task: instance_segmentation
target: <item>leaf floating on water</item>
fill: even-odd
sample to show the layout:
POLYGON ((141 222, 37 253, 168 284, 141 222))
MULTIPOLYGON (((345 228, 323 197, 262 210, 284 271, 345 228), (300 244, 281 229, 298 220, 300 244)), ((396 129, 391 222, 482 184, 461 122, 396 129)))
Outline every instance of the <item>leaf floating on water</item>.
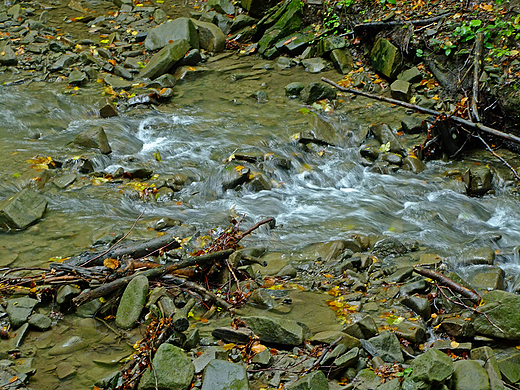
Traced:
POLYGON ((113 269, 117 269, 119 266, 119 261, 115 259, 111 258, 108 258, 103 261, 103 265, 108 268, 113 269))
POLYGON ((162 157, 158 149, 157 149, 155 153, 153 153, 153 157, 154 157, 156 161, 160 162, 162 161, 162 157))

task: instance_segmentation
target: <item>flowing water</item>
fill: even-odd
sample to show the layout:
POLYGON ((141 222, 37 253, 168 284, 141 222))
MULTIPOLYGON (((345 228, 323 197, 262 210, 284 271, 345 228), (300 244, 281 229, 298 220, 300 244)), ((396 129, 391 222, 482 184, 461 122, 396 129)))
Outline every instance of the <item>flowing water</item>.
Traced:
MULTIPOLYGON (((490 237, 501 235, 501 239, 493 243, 493 248, 504 253, 499 259, 508 272, 517 271, 518 258, 508 254, 520 241, 520 207, 507 182, 497 180, 496 193, 478 198, 467 197, 461 182, 441 174, 451 169, 460 169, 472 162, 429 162, 425 171, 419 174, 400 171, 390 176, 374 173, 360 163, 357 139, 370 124, 384 122, 396 127, 406 112, 402 109, 361 98, 340 100, 333 114, 323 112, 317 116, 301 111, 302 103, 285 97, 283 86, 292 81, 318 79, 299 70, 289 72, 274 69, 257 79, 231 80, 231 72, 215 72, 175 87, 176 96, 171 103, 148 109, 136 108, 113 118, 101 119, 94 114, 103 103, 101 86, 90 86, 73 95, 62 84, 34 83, 0 88, 0 162, 0 198, 9 197, 41 173, 33 169, 27 161, 37 155, 63 159, 87 153, 70 144, 78 132, 90 126, 104 126, 113 150, 111 157, 97 157, 98 170, 114 171, 119 165, 126 170, 144 165, 160 176, 184 172, 190 182, 168 202, 153 202, 126 195, 119 181, 94 186, 90 177, 82 174, 67 190, 60 190, 49 181, 43 194, 49 203, 45 218, 24 232, 0 233, 0 256, 2 266, 44 266, 49 258, 76 254, 106 234, 119 235, 126 233, 140 214, 145 211, 129 238, 151 238, 157 234, 149 228, 156 219, 168 217, 205 231, 217 226, 226 227, 232 215, 245 216, 243 225, 247 227, 265 217, 275 217, 278 227, 272 230, 263 227, 248 240, 279 251, 292 252, 312 243, 339 239, 352 230, 376 236, 390 235, 403 240, 416 240, 455 261, 462 248, 492 243, 490 237), (222 190, 222 182, 226 176, 225 160, 235 153, 268 157, 261 168, 272 185, 272 190, 222 190), (295 142, 293 135, 307 130, 329 134, 335 145, 308 152, 295 142), (259 90, 267 91, 268 101, 260 103, 250 95, 259 90), (281 160, 290 161, 289 169, 273 162, 281 160), (158 152, 162 156, 160 163, 152 155, 158 152)), ((91 369, 83 353, 78 353, 72 365, 81 368, 75 379, 61 382, 54 377, 53 370, 64 361, 63 354, 53 358, 41 351, 35 354, 51 359, 37 365, 38 388, 83 387, 101 374, 91 369)), ((115 340, 104 327, 93 335, 90 353, 96 355, 115 340)), ((65 339, 75 335, 83 325, 65 320, 58 326, 65 339)), ((46 340, 44 335, 33 334, 30 339, 37 347, 54 345, 58 340, 46 340)), ((101 373, 114 369, 99 363, 101 373)), ((483 164, 491 157, 481 155, 483 164)), ((116 353, 125 354, 123 345, 116 353)), ((332 71, 328 77, 338 79, 332 71)))

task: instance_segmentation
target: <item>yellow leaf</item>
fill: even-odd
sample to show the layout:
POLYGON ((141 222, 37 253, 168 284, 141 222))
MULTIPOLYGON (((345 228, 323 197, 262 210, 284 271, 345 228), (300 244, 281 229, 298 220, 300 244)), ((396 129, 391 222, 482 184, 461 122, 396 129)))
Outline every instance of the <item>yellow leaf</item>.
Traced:
POLYGON ((243 170, 245 167, 240 165, 239 165, 235 167, 235 170, 239 172, 243 170))
POLYGON ((225 351, 233 349, 235 346, 236 348, 236 344, 232 343, 228 343, 221 347, 225 350, 225 351))
POLYGON ((108 258, 103 261, 104 266, 111 269, 117 269, 119 266, 119 261, 115 259, 109 258, 108 258))
POLYGON ((452 348, 457 348, 460 344, 458 342, 454 341, 452 341, 450 345, 451 345, 452 348))

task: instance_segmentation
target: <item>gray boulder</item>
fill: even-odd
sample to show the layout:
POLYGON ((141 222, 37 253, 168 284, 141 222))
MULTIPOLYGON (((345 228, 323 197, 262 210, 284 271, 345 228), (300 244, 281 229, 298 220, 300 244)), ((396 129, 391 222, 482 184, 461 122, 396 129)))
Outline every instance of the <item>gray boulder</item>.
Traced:
POLYGON ((411 365, 412 371, 410 376, 406 377, 402 385, 403 390, 422 389, 437 389, 441 388, 443 383, 450 379, 454 370, 453 363, 450 357, 449 357, 444 353, 436 349, 430 348, 424 353, 415 358, 411 365))
POLYGON ((262 342, 276 344, 292 346, 297 346, 302 344, 307 335, 303 326, 296 322, 291 320, 285 319, 272 318, 261 316, 243 317, 243 319, 246 323, 261 340, 262 342))
POLYGON ((142 70, 139 75, 140 78, 146 78, 153 79, 164 74, 174 66, 192 47, 188 40, 180 39, 164 47, 152 57, 146 66, 142 70))
POLYGON ((108 154, 112 152, 109 142, 103 127, 93 127, 79 133, 74 140, 74 143, 79 146, 90 148, 99 149, 102 154, 108 154))
POLYGON ((330 57, 336 68, 340 73, 344 75, 348 73, 353 70, 353 59, 351 53, 346 49, 335 49, 330 53, 330 57))
POLYGON ((323 372, 318 370, 319 371, 314 371, 310 373, 303 376, 291 385, 287 386, 287 390, 329 390, 329 385, 328 380, 323 372))
POLYGON ((41 331, 45 331, 49 329, 52 325, 52 321, 49 317, 39 313, 35 313, 37 314, 34 314, 29 318, 28 322, 31 327, 41 331))
POLYGON ((233 15, 235 14, 235 8, 233 4, 230 0, 208 0, 207 2, 207 6, 209 9, 213 9, 218 12, 222 14, 233 15))
POLYGON ((309 84, 301 91, 300 96, 302 101, 308 104, 312 103, 318 100, 327 99, 332 100, 336 98, 336 90, 332 87, 321 82, 314 82, 309 84))
POLYGON ((188 358, 182 349, 167 343, 162 343, 158 349, 153 359, 152 364, 153 370, 147 369, 139 382, 138 390, 153 390, 157 389, 166 390, 184 390, 188 389, 193 379, 194 373, 194 366, 190 358, 188 358))
POLYGON ((0 43, 0 65, 16 65, 17 63, 17 58, 15 53, 6 39, 4 41, 0 43))
POLYGON ((399 80, 394 81, 390 86, 391 92, 392 97, 395 99, 406 102, 410 102, 409 101, 411 97, 411 85, 409 82, 402 80, 397 79, 399 80))
POLYGON ((144 43, 146 50, 155 50, 163 48, 172 43, 179 40, 185 40, 189 42, 191 48, 199 48, 199 40, 197 32, 192 20, 186 17, 182 17, 162 24, 154 28, 149 31, 144 43))
POLYGON ((12 298, 7 301, 6 311, 10 322, 13 328, 17 328, 27 321, 27 320, 31 314, 34 307, 38 304, 38 300, 30 298, 24 297, 18 298, 12 298))
POLYGON ((482 295, 483 305, 479 307, 479 311, 487 314, 489 320, 484 316, 480 314, 473 314, 473 325, 477 333, 485 336, 501 338, 513 340, 520 340, 520 312, 518 309, 520 306, 520 296, 512 293, 499 290, 495 290, 482 295))
POLYGON ((362 340, 363 347, 370 355, 374 356, 378 356, 382 358, 385 362, 392 363, 396 362, 403 363, 404 361, 399 341, 396 335, 392 332, 385 331, 381 333, 377 336, 373 337, 368 340, 362 340))
POLYGON ((8 230, 15 229, 23 230, 41 218, 46 211, 47 203, 44 197, 29 188, 27 188, 0 203, 0 229, 8 230))
POLYGON ((202 380, 203 381, 202 390, 249 390, 249 384, 247 376, 247 372, 245 366, 227 361, 215 359, 210 362, 205 368, 202 380))
POLYGON ((302 62, 303 67, 304 66, 306 71, 310 73, 319 73, 322 71, 326 70, 327 66, 327 62, 323 59, 319 57, 314 58, 304 59, 302 62))
POLYGON ((192 20, 198 31, 200 49, 201 48, 208 51, 217 53, 223 51, 225 47, 226 38, 223 32, 219 27, 212 23, 200 21, 193 19, 192 20))
POLYGON ((320 344, 322 343, 331 344, 335 341, 340 337, 342 337, 340 344, 344 345, 348 350, 353 349, 351 348, 361 347, 361 343, 359 339, 348 334, 343 332, 335 331, 324 331, 315 334, 309 341, 313 344, 320 344))
POLYGON ((148 280, 146 276, 140 275, 132 279, 125 289, 117 310, 115 322, 118 327, 124 329, 129 329, 134 327, 146 302, 146 298, 148 293, 148 280))
POLYGON ((471 360, 462 360, 454 363, 454 370, 451 389, 454 390, 490 390, 489 378, 486 371, 477 361, 471 360))
POLYGON ((370 57, 373 67, 384 75, 389 78, 395 78, 399 71, 402 62, 402 58, 399 49, 391 43, 388 39, 378 38, 371 49, 370 57))
POLYGON ((493 173, 488 167, 480 167, 478 168, 473 168, 467 169, 464 173, 462 177, 463 181, 466 186, 466 191, 468 195, 475 196, 480 196, 485 194, 492 189, 493 173))

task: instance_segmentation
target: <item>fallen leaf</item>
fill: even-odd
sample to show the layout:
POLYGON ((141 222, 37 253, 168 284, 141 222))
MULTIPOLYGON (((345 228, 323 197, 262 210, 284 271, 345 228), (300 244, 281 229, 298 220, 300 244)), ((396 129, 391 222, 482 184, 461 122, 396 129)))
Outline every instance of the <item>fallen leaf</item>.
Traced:
POLYGON ((450 344, 452 348, 457 348, 460 344, 458 342, 454 341, 453 340, 450 344))
POLYGON ((266 346, 261 344, 257 344, 252 347, 251 348, 252 351, 257 354, 263 351, 268 348, 266 346))
POLYGON ((108 258, 103 261, 103 265, 108 268, 113 269, 117 269, 119 266, 119 261, 115 259, 111 258, 108 258))

